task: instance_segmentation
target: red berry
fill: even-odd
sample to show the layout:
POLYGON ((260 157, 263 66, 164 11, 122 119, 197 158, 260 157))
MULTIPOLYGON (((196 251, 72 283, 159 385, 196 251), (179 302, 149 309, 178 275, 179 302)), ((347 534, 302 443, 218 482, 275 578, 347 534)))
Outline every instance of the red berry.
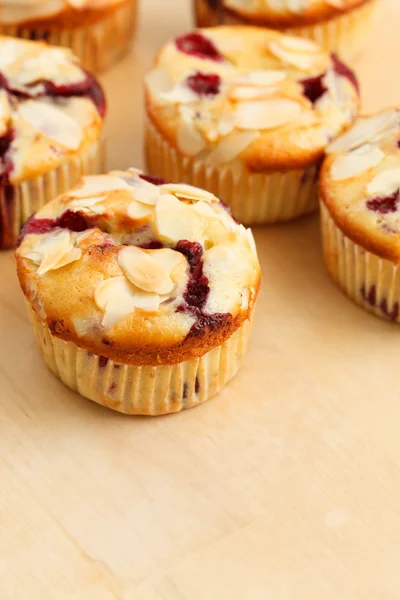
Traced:
POLYGON ((175 42, 178 49, 182 52, 189 55, 195 56, 199 58, 213 60, 219 62, 223 61, 224 59, 212 41, 200 33, 195 31, 176 38, 175 42))
POLYGON ((189 88, 200 96, 211 96, 215 95, 219 93, 220 89, 221 80, 219 75, 215 74, 205 74, 198 72, 193 75, 189 76, 186 83, 189 88))

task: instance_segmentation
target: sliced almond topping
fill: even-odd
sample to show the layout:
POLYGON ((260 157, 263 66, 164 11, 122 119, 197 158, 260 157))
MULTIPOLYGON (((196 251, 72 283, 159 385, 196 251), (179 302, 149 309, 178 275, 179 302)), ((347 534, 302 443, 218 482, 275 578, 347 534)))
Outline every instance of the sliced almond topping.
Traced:
POLYGON ((128 205, 127 210, 127 214, 131 219, 138 220, 143 219, 148 217, 152 214, 154 210, 154 206, 148 205, 140 202, 134 201, 128 205))
POLYGON ((237 126, 241 129, 259 130, 276 128, 294 120, 300 115, 302 108, 299 103, 288 99, 272 99, 270 100, 238 103, 236 111, 237 121, 237 126))
POLYGON ((67 196, 75 198, 83 198, 95 196, 109 192, 122 189, 129 189, 128 184, 120 178, 109 175, 98 175, 96 176, 87 176, 82 178, 79 184, 68 193, 67 196))
POLYGON ((207 162, 214 164, 225 164, 232 161, 246 149, 260 134, 258 131, 244 131, 240 132, 236 132, 223 139, 213 150, 207 158, 207 162))
POLYGON ((195 215, 190 206, 180 201, 174 196, 170 194, 163 194, 160 198, 156 206, 155 215, 155 224, 158 234, 162 241, 173 242, 177 242, 182 239, 193 240, 195 228, 195 215))
POLYGON ((186 265, 186 261, 184 257, 181 253, 174 250, 167 248, 152 251, 152 257, 159 265, 164 271, 170 275, 182 264, 186 265))
POLYGON ((225 136, 231 132, 234 128, 236 124, 236 120, 233 114, 227 113, 228 114, 223 114, 218 124, 217 129, 218 134, 225 136))
POLYGON ((164 93, 169 92, 171 85, 166 72, 164 69, 153 69, 145 78, 145 82, 147 87, 151 94, 159 96, 164 93))
POLYGON ((82 257, 82 250, 79 248, 74 247, 70 250, 63 256, 60 259, 52 268, 55 270, 78 260, 82 257))
POLYGON ((201 135, 194 126, 192 121, 187 118, 183 118, 179 124, 177 135, 177 143, 179 148, 182 153, 191 156, 195 156, 201 152, 206 147, 206 143, 201 135))
POLYGON ((360 117, 356 122, 353 127, 328 146, 326 153, 337 153, 351 150, 368 142, 373 143, 378 141, 400 127, 400 115, 398 111, 390 110, 372 117, 360 117))
POLYGON ((75 248, 72 240, 71 233, 67 230, 61 230, 43 235, 35 246, 25 250, 21 247, 20 252, 21 256, 29 259, 39 266, 37 270, 37 275, 43 275, 53 269, 57 269, 70 263, 80 259, 82 253, 79 248, 75 248))
POLYGON ((380 163, 384 156, 384 154, 377 148, 371 147, 363 153, 356 152, 343 156, 338 157, 333 164, 331 170, 331 178, 336 181, 348 179, 356 176, 380 163))
POLYGON ((69 149, 75 150, 79 148, 83 138, 82 128, 74 119, 61 110, 50 104, 43 101, 35 100, 27 100, 19 105, 18 110, 19 115, 27 122, 44 135, 69 149))
POLYGON ((394 169, 389 169, 380 173, 375 177, 371 180, 366 189, 369 197, 377 197, 381 196, 386 197, 391 195, 400 189, 400 168, 392 168, 394 169))
POLYGON ((229 96, 234 101, 258 99, 259 98, 267 97, 274 93, 278 88, 271 86, 266 87, 256 86, 237 86, 230 91, 229 96))
POLYGON ((161 98, 172 104, 188 104, 199 101, 199 96, 188 87, 182 84, 177 84, 171 91, 160 94, 161 98))
POLYGON ((281 35, 277 41, 282 47, 293 52, 316 54, 319 54, 323 52, 323 49, 316 43, 311 40, 305 38, 294 36, 287 36, 281 35))
POLYGON ((309 40, 287 36, 281 36, 276 40, 272 40, 269 44, 269 49, 271 53, 284 62, 304 71, 312 71, 318 67, 322 67, 328 64, 329 60, 327 55, 320 47, 309 40))
POLYGON ((168 294, 173 288, 173 284, 165 270, 158 264, 151 254, 135 246, 127 246, 120 251, 118 257, 118 262, 121 268, 129 280, 140 289, 148 292, 168 294))
POLYGON ((160 187, 144 180, 139 178, 140 184, 132 186, 132 192, 135 199, 144 204, 151 206, 155 206, 160 195, 160 187))
POLYGON ((176 195, 179 199, 185 199, 193 201, 203 200, 210 203, 219 201, 213 194, 202 189, 188 184, 180 184, 170 183, 161 185, 162 192, 167 192, 167 193, 176 195))
POLYGON ((282 70, 257 70, 250 72, 244 76, 234 80, 234 84, 250 84, 263 87, 275 86, 283 81, 287 78, 287 73, 282 70))
POLYGON ((192 205, 192 210, 200 216, 201 216, 209 218, 219 218, 219 215, 211 208, 210 204, 207 203, 203 201, 200 201, 192 205))

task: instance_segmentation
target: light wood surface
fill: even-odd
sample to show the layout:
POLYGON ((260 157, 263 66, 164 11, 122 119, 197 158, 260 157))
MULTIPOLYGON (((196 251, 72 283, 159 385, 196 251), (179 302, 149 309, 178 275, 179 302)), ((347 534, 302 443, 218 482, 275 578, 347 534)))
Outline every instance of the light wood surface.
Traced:
MULTIPOLYGON (((157 419, 121 417, 66 390, 46 369, 35 346, 16 279, 12 253, 0 255, 0 600, 398 600, 400 596, 400 328, 371 317, 346 299, 325 274, 321 259, 317 216, 288 225, 255 230, 264 277, 251 347, 240 374, 218 398, 192 411, 157 419)), ((159 44, 190 26, 190 8, 187 0, 143 0, 139 37, 133 54, 103 78, 109 97, 109 168, 142 166, 142 74, 147 70, 159 44)), ((369 47, 359 65, 365 111, 400 102, 399 58, 400 46, 400 1, 383 0, 369 47)))

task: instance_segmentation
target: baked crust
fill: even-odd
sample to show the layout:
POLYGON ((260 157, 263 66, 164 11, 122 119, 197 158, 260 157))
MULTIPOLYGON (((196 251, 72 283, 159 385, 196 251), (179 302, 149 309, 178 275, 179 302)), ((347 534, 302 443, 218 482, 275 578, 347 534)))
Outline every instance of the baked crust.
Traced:
POLYGON ((235 0, 224 0, 224 9, 227 13, 251 24, 280 29, 313 25, 326 21, 351 11, 375 0, 341 0, 329 2, 329 0, 300 0, 296 9, 296 3, 291 3, 292 9, 290 9, 290 3, 280 2, 279 7, 279 11, 277 5, 266 0, 260 0, 258 7, 253 7, 240 6, 240 4, 246 4, 246 1, 242 2, 235 0))
POLYGON ((0 36, 2 90, 0 90, 0 135, 2 144, 1 148, 0 175, 6 176, 7 182, 14 185, 47 172, 70 160, 71 156, 83 154, 100 137, 105 109, 105 99, 101 88, 97 81, 81 67, 78 59, 70 50, 51 46, 42 43, 0 36))
POLYGON ((143 179, 137 170, 125 172, 111 172, 109 176, 87 177, 73 190, 46 205, 24 228, 21 243, 16 252, 18 276, 25 296, 35 312, 55 336, 70 341, 93 353, 124 364, 147 365, 173 364, 201 356, 230 337, 251 314, 260 286, 260 270, 251 232, 235 222, 224 207, 210 194, 196 188, 176 184, 154 185, 143 179))
POLYGON ((77 0, 73 1, 65 0, 49 0, 40 10, 36 8, 27 8, 17 2, 19 0, 0 0, 0 24, 5 25, 19 25, 31 28, 38 28, 47 27, 64 29, 66 28, 71 29, 76 27, 85 26, 103 20, 111 12, 122 5, 134 1, 132 0, 77 0))
POLYGON ((240 160, 250 172, 286 171, 316 164, 323 156, 326 145, 349 126, 358 112, 359 98, 354 76, 345 66, 314 42, 255 27, 227 26, 198 30, 186 36, 201 36, 207 45, 211 43, 216 58, 210 59, 185 53, 178 47, 185 43, 185 35, 171 42, 161 49, 146 80, 145 104, 148 116, 152 123, 179 153, 215 164, 225 164, 240 160), (218 93, 197 96, 190 87, 190 78, 197 74, 219 78, 218 93), (226 146, 222 161, 220 149, 222 143, 226 146), (264 82, 268 77, 272 83, 264 82))
POLYGON ((355 243, 378 256, 398 264, 400 260, 400 220, 397 193, 400 188, 400 108, 395 107, 384 109, 375 115, 360 117, 351 129, 328 148, 328 153, 321 169, 319 187, 320 197, 337 226, 355 243))

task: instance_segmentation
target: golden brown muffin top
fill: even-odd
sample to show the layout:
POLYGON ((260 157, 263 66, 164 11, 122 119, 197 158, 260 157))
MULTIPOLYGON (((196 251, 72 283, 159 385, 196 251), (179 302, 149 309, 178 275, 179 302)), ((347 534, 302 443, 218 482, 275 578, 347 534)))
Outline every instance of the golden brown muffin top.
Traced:
POLYGON ((400 108, 388 108, 372 116, 363 116, 357 119, 352 128, 328 147, 328 155, 322 167, 320 186, 321 197, 334 220, 347 236, 371 252, 395 262, 400 263, 400 108))
POLYGON ((273 27, 291 27, 312 24, 327 20, 348 12, 372 0, 220 0, 223 7, 229 11, 232 15, 251 22, 273 27))
POLYGON ((259 286, 260 268, 251 231, 236 223, 227 210, 212 194, 185 184, 168 184, 153 178, 147 178, 138 171, 131 168, 128 172, 113 171, 107 175, 85 177, 75 188, 46 205, 25 226, 17 253, 18 272, 23 291, 33 308, 54 334, 98 354, 119 362, 137 364, 171 364, 201 355, 224 341, 248 318, 254 304, 259 286))
POLYGON ((78 154, 98 139, 101 131, 105 107, 105 102, 102 90, 97 81, 81 67, 79 61, 70 50, 51 46, 38 42, 33 42, 0 36, 0 175, 7 178, 10 183, 15 184, 42 174, 62 164, 74 154, 78 154))
POLYGON ((183 154, 214 165, 243 162, 250 171, 288 170, 313 164, 321 157, 327 144, 349 126, 357 113, 359 104, 357 83, 352 72, 320 46, 311 41, 260 28, 238 26, 200 29, 181 36, 165 45, 158 54, 153 69, 146 78, 146 101, 149 118, 166 139, 183 154))
POLYGON ((40 22, 44 20, 56 20, 67 16, 70 18, 81 15, 83 19, 87 18, 89 12, 103 11, 108 8, 113 7, 126 1, 127 0, 0 0, 0 23, 7 24, 16 24, 32 22, 40 22))

